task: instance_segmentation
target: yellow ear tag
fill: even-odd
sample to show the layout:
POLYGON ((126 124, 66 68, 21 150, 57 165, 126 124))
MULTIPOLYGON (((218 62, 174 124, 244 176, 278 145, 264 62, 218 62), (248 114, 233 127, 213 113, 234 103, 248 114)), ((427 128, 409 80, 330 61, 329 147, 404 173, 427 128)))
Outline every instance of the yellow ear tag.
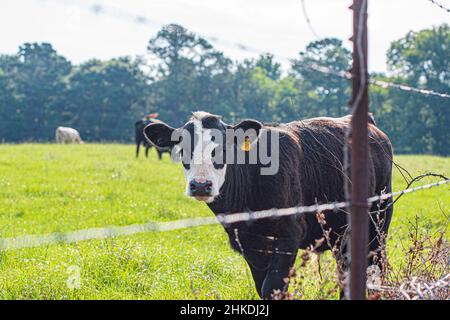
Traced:
POLYGON ((241 151, 242 150, 247 152, 251 150, 251 146, 250 139, 247 137, 246 137, 244 142, 241 147, 241 151))

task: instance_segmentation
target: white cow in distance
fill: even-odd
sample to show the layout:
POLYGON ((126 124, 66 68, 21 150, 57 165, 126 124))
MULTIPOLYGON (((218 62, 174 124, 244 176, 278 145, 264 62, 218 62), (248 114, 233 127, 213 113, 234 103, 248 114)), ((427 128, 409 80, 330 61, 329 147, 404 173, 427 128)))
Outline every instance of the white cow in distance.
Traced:
POLYGON ((68 127, 63 127, 61 126, 56 129, 56 142, 62 144, 69 144, 74 143, 83 144, 83 142, 78 131, 72 128, 68 127))

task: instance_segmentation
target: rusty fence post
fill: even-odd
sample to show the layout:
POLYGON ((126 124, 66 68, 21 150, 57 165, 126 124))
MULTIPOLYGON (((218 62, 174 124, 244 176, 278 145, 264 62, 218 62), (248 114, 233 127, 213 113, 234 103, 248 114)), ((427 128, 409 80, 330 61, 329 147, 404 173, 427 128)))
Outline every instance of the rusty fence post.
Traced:
POLYGON ((351 179, 352 183, 351 190, 351 233, 350 250, 351 256, 350 279, 350 299, 355 300, 363 300, 366 296, 366 276, 368 249, 368 206, 367 202, 368 194, 368 106, 368 84, 367 33, 367 4, 368 0, 354 0, 351 8, 353 9, 353 38, 352 94, 351 149, 351 179))

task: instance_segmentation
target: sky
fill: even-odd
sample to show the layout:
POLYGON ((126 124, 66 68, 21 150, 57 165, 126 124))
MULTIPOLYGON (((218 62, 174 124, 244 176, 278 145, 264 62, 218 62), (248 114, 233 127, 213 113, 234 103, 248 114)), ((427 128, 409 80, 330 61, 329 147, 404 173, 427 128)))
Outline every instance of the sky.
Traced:
MULTIPOLYGON (((106 59, 126 55, 132 56, 145 54, 148 40, 155 35, 162 26, 169 23, 178 23, 193 31, 213 40, 213 45, 235 61, 256 56, 262 52, 271 52, 283 62, 285 58, 297 57, 299 51, 304 50, 308 43, 317 39, 309 27, 303 14, 301 0, 0 0, 0 7, 0 54, 11 54, 17 52, 18 46, 25 42, 50 42, 58 52, 76 64, 80 63, 92 58, 106 59), (138 23, 136 17, 146 17, 145 23, 138 23), (246 50, 239 49, 239 43, 247 46, 246 50), (100 9, 98 14, 92 9, 95 5, 100 9)), ((386 53, 391 42, 402 37, 410 30, 417 31, 444 23, 450 23, 450 14, 436 6, 428 0, 369 0, 369 69, 373 71, 386 72, 386 53)), ((342 39, 346 47, 351 48, 351 44, 348 40, 352 30, 352 15, 348 7, 352 0, 305 0, 305 6, 315 33, 320 37, 336 37, 342 39)), ((450 0, 440 0, 444 4, 450 5, 450 0)))

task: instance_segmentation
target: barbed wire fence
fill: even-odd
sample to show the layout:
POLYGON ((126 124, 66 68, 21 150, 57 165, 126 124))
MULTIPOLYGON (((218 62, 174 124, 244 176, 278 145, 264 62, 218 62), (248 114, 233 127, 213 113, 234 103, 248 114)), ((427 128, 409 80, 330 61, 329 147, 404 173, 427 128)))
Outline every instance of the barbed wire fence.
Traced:
MULTIPOLYGON (((410 86, 404 84, 400 84, 387 81, 370 78, 368 83, 385 89, 392 88, 403 91, 411 93, 415 93, 420 94, 426 96, 434 96, 446 99, 450 99, 450 94, 438 92, 436 91, 423 88, 418 88, 410 86)), ((348 72, 334 70, 325 66, 319 65, 315 63, 309 63, 311 64, 299 65, 295 65, 301 68, 313 70, 321 73, 338 77, 350 80, 352 79, 352 73, 348 72)))
MULTIPOLYGON (((166 25, 166 23, 144 15, 126 11, 118 7, 97 2, 93 2, 87 6, 72 0, 64 0, 60 1, 50 0, 40 0, 38 1, 61 3, 65 5, 71 5, 90 12, 99 16, 108 16, 126 22, 137 25, 153 27, 166 25)), ((417 88, 403 84, 395 83, 383 80, 372 79, 369 79, 370 84, 384 88, 393 88, 404 91, 416 93, 429 96, 435 96, 450 99, 450 93, 443 93, 425 88, 417 88)), ((220 38, 216 36, 195 32, 212 43, 218 44, 233 50, 260 55, 269 53, 269 50, 265 50, 246 44, 220 38)), ((334 70, 328 67, 311 62, 311 63, 299 65, 297 63, 296 67, 313 70, 325 74, 332 75, 351 80, 353 75, 347 71, 340 71, 334 70)), ((307 24, 317 39, 320 39, 315 30, 306 11, 305 0, 302 0, 302 5, 304 12, 304 16, 307 24)), ((291 64, 295 63, 293 58, 277 54, 272 54, 277 60, 291 64)))
POLYGON ((309 29, 316 39, 320 39, 321 38, 318 34, 313 26, 307 11, 306 7, 305 0, 301 0, 302 12, 305 20, 307 24, 309 29))
POLYGON ((427 0, 432 3, 438 7, 450 13, 450 8, 449 8, 445 6, 439 2, 435 0, 427 0))
MULTIPOLYGON (((276 208, 265 210, 250 212, 250 211, 226 214, 220 214, 216 216, 208 217, 189 218, 165 222, 152 222, 141 224, 135 224, 124 226, 118 226, 102 228, 95 228, 83 229, 64 233, 60 232, 41 235, 29 235, 7 238, 0 238, 0 251, 5 251, 44 246, 54 244, 72 243, 90 240, 98 240, 151 232, 161 232, 192 228, 196 227, 220 224, 227 226, 237 223, 246 222, 250 223, 262 219, 271 219, 289 216, 305 214, 314 214, 330 210, 337 212, 341 209, 348 207, 350 203, 346 201, 342 202, 334 202, 322 204, 317 204, 309 206, 300 206, 280 209, 276 208)), ((380 201, 384 201, 391 198, 449 184, 450 178, 433 183, 423 185, 413 188, 406 189, 371 197, 367 199, 367 205, 380 201)))

